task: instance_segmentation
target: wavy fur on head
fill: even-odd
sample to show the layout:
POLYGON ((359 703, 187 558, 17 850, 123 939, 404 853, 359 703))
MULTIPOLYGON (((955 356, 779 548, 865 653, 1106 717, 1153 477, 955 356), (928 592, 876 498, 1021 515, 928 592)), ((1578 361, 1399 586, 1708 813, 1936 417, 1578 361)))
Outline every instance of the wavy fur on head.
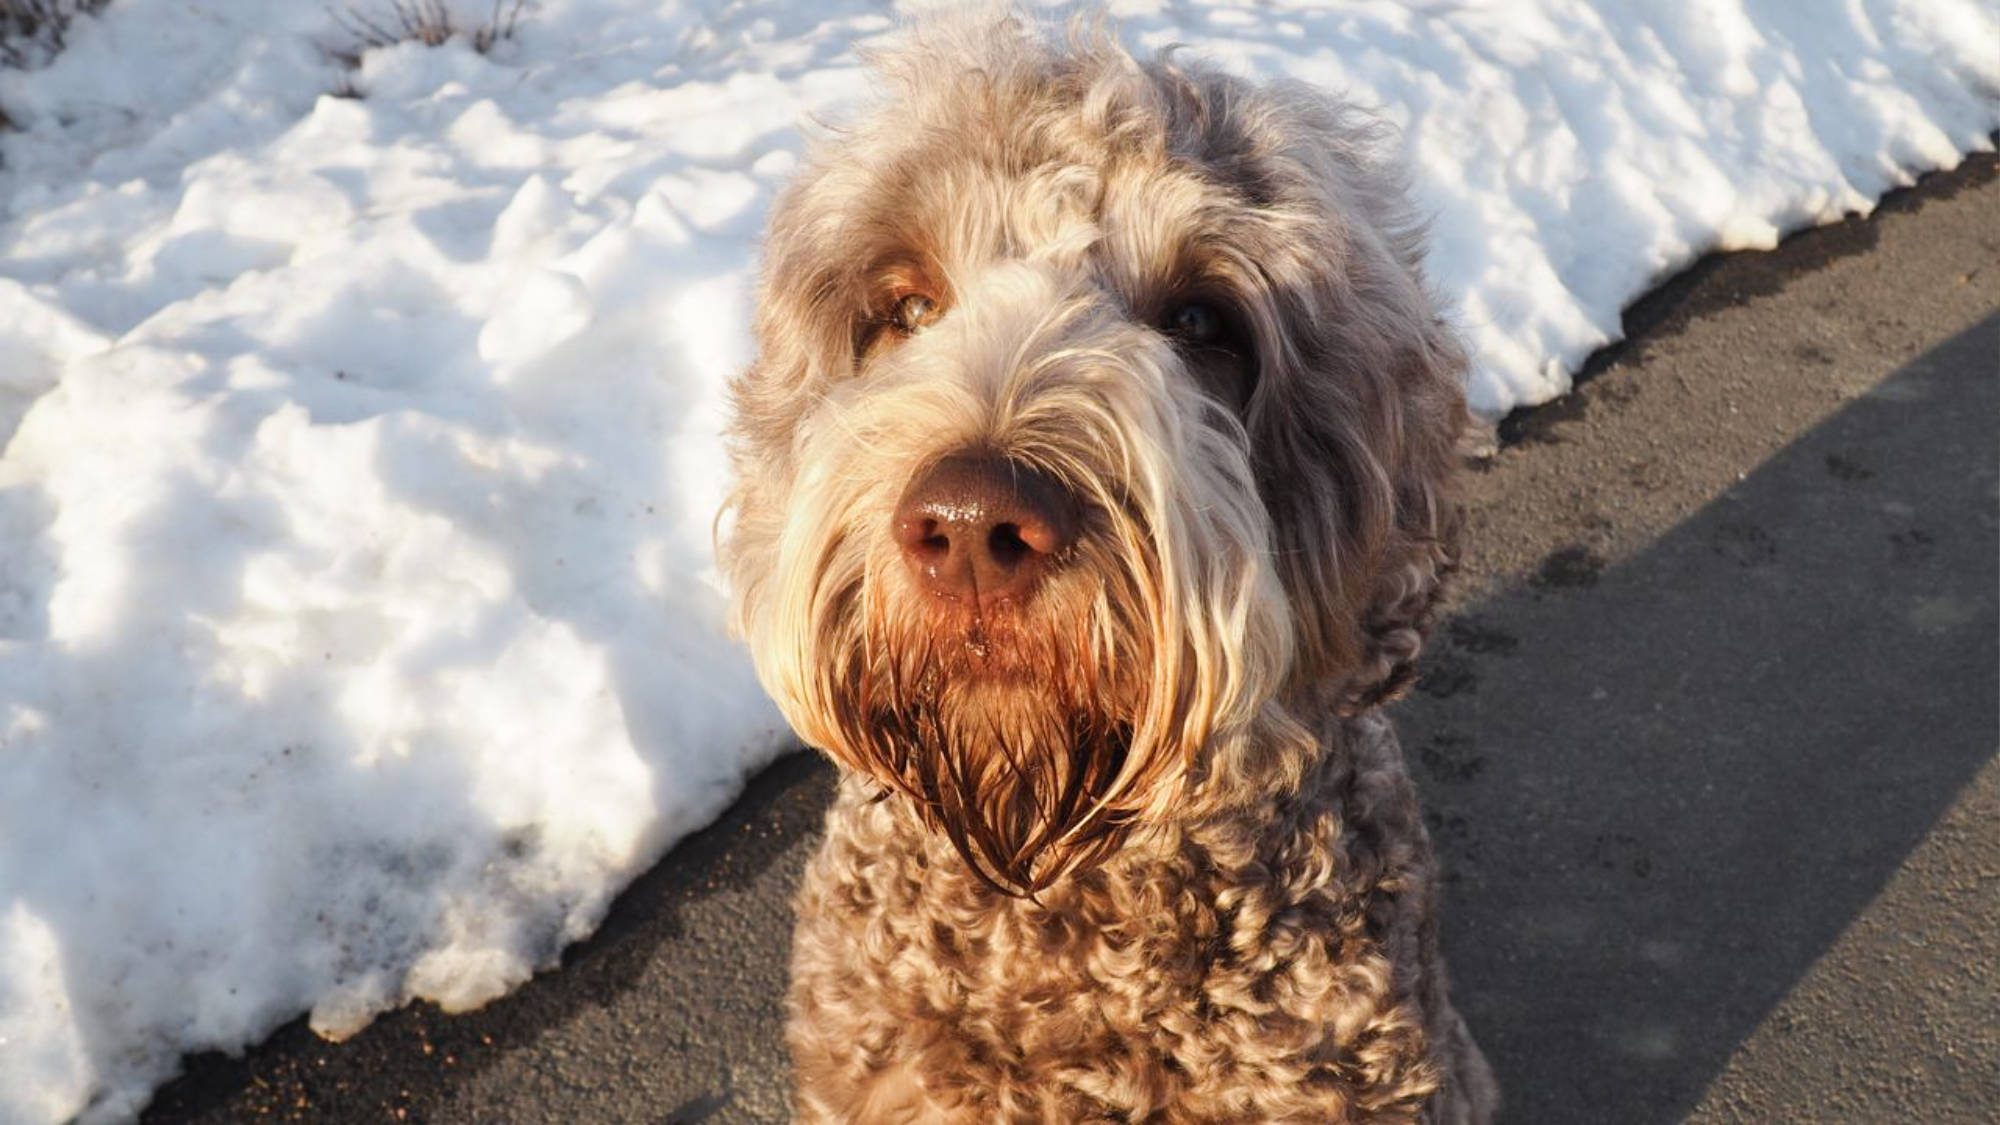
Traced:
POLYGON ((878 63, 890 94, 857 124, 822 142, 775 210, 766 246, 757 364, 735 384, 735 492, 722 556, 762 679, 800 734, 849 771, 800 901, 792 1032, 804 1119, 1086 1120, 1481 1119, 1493 1100, 1481 1061, 1445 1000, 1431 921, 1432 861, 1392 737, 1371 711, 1408 683, 1458 532, 1449 484, 1462 417, 1462 356, 1422 284, 1420 232, 1367 118, 1304 86, 1254 86, 1178 58, 1135 59, 1096 25, 1059 34, 1013 17, 921 28, 878 63), (988 451, 1062 485, 1081 510, 1082 534, 1027 599, 985 607, 929 596, 888 534, 901 491, 931 464, 968 450, 988 451))

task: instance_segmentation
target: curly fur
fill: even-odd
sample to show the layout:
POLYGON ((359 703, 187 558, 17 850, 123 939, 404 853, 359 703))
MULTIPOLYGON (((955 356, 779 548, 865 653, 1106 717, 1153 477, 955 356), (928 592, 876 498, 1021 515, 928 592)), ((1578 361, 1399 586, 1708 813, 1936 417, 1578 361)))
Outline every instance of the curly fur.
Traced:
POLYGON ((1422 282, 1422 234, 1366 117, 1302 85, 1256 86, 1176 58, 1134 59, 1099 25, 1058 34, 1015 19, 921 28, 879 62, 890 96, 821 146, 776 208, 768 238, 756 365, 735 384, 735 490, 721 554, 761 677, 800 734, 846 769, 799 903, 790 1032, 802 1120, 1017 1121, 1486 1120, 1496 1099, 1483 1061, 1447 1000, 1434 929, 1435 867, 1393 734, 1376 709, 1408 683, 1459 533, 1450 477, 1462 422, 1462 356, 1422 282), (965 449, 991 450, 1063 484, 1084 510, 1081 539, 1024 605, 950 605, 919 590, 885 531, 900 491, 926 465, 965 449), (1173 310, 1193 300, 1223 311, 1228 344, 1194 347, 1170 329, 1173 310), (913 292, 942 312, 919 332, 900 331, 891 310, 913 292))

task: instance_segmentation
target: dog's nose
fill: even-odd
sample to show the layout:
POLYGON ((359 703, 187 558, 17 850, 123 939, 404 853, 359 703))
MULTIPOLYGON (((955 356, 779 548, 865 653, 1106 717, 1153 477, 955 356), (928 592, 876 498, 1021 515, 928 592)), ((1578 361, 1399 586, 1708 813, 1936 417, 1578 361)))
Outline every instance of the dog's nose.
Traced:
POLYGON ((1022 599, 1075 541, 1081 517, 1073 497, 1056 481, 1033 467, 990 453, 961 453, 944 458, 911 480, 896 508, 892 534, 923 587, 943 598, 975 600, 981 604, 1022 599))

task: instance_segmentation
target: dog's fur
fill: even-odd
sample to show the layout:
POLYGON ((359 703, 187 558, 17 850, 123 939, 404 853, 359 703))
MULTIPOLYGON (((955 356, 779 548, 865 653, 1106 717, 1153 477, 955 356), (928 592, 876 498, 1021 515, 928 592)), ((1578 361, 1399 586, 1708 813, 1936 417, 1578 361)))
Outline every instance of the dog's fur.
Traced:
POLYGON ((1057 33, 1014 19, 918 31, 879 64, 888 98, 819 148, 777 206, 767 242, 756 365, 735 384, 735 470, 722 557, 762 679, 801 735, 844 767, 838 795, 798 901, 790 1034, 802 1121, 1485 1121, 1496 1099, 1485 1064, 1447 999, 1434 919, 1437 875, 1398 746, 1378 707, 1408 684, 1459 529, 1450 482, 1463 421, 1462 354, 1422 282, 1420 228, 1365 116, 1301 85, 1254 86, 1173 56, 1137 61, 1099 26, 1057 33), (1064 485, 1082 509, 1082 537, 1026 601, 987 608, 926 596, 887 531, 900 494, 916 473, 967 448, 992 451, 1064 485), (1174 311, 1192 300, 1220 310, 1231 337, 1199 348, 1172 333, 1174 311), (930 296, 943 315, 911 334, 891 319, 900 297, 930 296))

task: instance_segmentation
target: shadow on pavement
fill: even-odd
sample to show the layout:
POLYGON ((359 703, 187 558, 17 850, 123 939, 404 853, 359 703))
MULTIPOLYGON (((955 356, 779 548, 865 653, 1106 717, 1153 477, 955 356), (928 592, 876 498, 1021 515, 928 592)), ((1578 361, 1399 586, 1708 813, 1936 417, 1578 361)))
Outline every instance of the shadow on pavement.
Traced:
MULTIPOLYGON (((1973 775, 1996 753, 2000 566, 1993 433, 2000 410, 2000 315, 1935 348, 1807 434, 1635 558, 1606 569, 1582 548, 1556 551, 1527 585, 1461 611, 1432 646, 1422 693, 1398 715, 1448 872, 1445 930, 1457 998, 1500 1073, 1513 1122, 1669 1122, 1684 1117, 1745 1038, 1872 899, 1973 775)), ((1991 1079, 1967 1072, 1951 1079, 1970 1091, 1991 1079)))

